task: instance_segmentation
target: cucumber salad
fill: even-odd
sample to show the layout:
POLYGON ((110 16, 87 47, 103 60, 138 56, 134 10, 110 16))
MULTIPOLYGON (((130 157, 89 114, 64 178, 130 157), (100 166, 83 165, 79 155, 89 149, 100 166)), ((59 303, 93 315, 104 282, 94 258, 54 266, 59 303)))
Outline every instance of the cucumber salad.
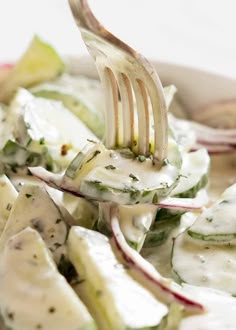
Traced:
POLYGON ((22 58, 15 65, 0 65, 0 170, 0 305, 1 329, 22 330, 155 330, 213 330, 236 329, 236 189, 234 165, 235 130, 214 129, 188 120, 174 96, 177 90, 174 85, 163 87, 168 109, 168 156, 160 167, 153 166, 152 143, 150 147, 150 156, 138 155, 133 149, 118 147, 113 150, 107 149, 103 143, 104 128, 104 103, 103 92, 99 81, 71 72, 69 66, 52 47, 35 36, 22 58), (230 174, 223 176, 227 167, 230 174))

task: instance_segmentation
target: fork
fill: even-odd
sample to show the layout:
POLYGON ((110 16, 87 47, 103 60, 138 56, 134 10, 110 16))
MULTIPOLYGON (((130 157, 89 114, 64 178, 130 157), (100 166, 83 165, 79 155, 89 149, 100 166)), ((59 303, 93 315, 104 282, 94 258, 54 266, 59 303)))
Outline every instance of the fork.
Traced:
POLYGON ((135 154, 147 157, 151 155, 151 141, 154 141, 153 152, 153 156, 154 164, 160 167, 167 156, 167 141, 168 137, 167 110, 162 86, 159 78, 155 70, 151 65, 144 57, 104 28, 93 14, 86 0, 69 0, 72 13, 81 33, 84 42, 89 52, 93 58, 102 84, 105 95, 105 133, 104 142, 107 148, 112 149, 119 147, 130 148, 135 154))

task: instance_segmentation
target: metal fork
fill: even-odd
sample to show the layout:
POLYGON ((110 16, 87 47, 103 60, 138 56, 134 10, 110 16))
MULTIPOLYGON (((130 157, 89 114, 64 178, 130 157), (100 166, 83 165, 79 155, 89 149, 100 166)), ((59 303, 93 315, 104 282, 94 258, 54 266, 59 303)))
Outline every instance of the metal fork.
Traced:
POLYGON ((89 52, 92 56, 94 60, 104 89, 106 102, 105 123, 105 144, 107 148, 115 148, 119 146, 131 148, 136 154, 140 155, 149 156, 151 152, 151 141, 154 141, 153 154, 154 163, 160 166, 166 158, 167 154, 167 110, 162 86, 156 71, 144 57, 104 28, 99 22, 93 14, 86 0, 68 0, 75 20, 80 30, 82 37, 89 52))

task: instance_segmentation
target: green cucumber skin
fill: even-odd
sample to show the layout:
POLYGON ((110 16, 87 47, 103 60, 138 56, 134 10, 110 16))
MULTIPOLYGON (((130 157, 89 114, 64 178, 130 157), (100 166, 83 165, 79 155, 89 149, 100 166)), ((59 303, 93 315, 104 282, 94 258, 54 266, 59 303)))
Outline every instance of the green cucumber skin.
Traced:
POLYGON ((155 221, 152 226, 148 232, 144 243, 144 247, 153 247, 158 246, 164 243, 167 239, 172 230, 178 226, 180 222, 182 216, 184 212, 172 211, 174 210, 166 209, 161 209, 157 211, 157 212, 155 221))
POLYGON ((202 177, 196 185, 190 189, 174 196, 174 197, 185 198, 195 198, 199 190, 200 190, 207 186, 209 178, 208 177, 208 173, 202 176, 202 177))
POLYGON ((42 153, 33 152, 28 150, 23 146, 9 139, 0 153, 0 163, 2 164, 3 170, 8 174, 16 173, 20 171, 22 174, 22 171, 28 173, 27 166, 42 166, 51 171, 53 170, 53 162, 51 158, 47 152, 47 150, 42 151, 42 153), (21 157, 16 157, 19 155, 21 157))
POLYGON ((75 114, 80 120, 84 122, 89 129, 99 138, 102 138, 105 130, 104 121, 102 117, 99 113, 93 112, 88 110, 87 105, 83 104, 81 100, 77 100, 75 97, 55 91, 54 91, 40 90, 42 91, 37 91, 33 93, 35 96, 50 99, 61 101, 65 107, 75 114))
POLYGON ((170 235, 171 231, 179 225, 182 214, 177 214, 168 220, 166 220, 155 222, 153 226, 147 234, 144 244, 145 248, 158 246, 164 243, 170 235))
POLYGON ((225 233, 220 234, 216 234, 206 235, 200 233, 194 232, 189 229, 187 232, 189 236, 193 238, 194 239, 208 242, 223 243, 221 244, 225 243, 230 242, 236 238, 236 233, 228 234, 223 234, 225 233))
POLYGON ((125 190, 110 188, 99 183, 95 182, 83 181, 80 188, 80 192, 89 198, 102 201, 108 201, 123 204, 131 205, 139 203, 151 203, 155 197, 159 198, 163 198, 167 196, 172 187, 168 188, 162 188, 150 191, 142 191, 129 189, 125 190))

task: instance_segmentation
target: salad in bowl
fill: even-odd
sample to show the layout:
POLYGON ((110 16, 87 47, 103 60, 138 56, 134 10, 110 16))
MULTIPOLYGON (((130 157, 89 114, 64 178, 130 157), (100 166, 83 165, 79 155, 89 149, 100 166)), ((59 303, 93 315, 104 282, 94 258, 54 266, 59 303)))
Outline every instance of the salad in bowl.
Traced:
POLYGON ((104 129, 104 101, 103 92, 99 81, 82 74, 75 74, 71 68, 50 45, 35 37, 23 56, 16 64, 0 66, 0 107, 1 129, 0 152, 0 311, 3 329, 26 330, 41 329, 54 330, 119 330, 126 329, 141 330, 236 329, 236 293, 236 260, 235 256, 236 218, 234 211, 236 207, 236 188, 234 166, 235 162, 234 155, 236 130, 210 127, 191 121, 175 97, 177 91, 174 85, 164 86, 165 99, 168 109, 168 138, 167 157, 159 168, 153 166, 152 145, 148 156, 140 155, 128 148, 107 149, 103 143, 104 129), (230 181, 224 179, 223 171, 228 168, 230 181))

